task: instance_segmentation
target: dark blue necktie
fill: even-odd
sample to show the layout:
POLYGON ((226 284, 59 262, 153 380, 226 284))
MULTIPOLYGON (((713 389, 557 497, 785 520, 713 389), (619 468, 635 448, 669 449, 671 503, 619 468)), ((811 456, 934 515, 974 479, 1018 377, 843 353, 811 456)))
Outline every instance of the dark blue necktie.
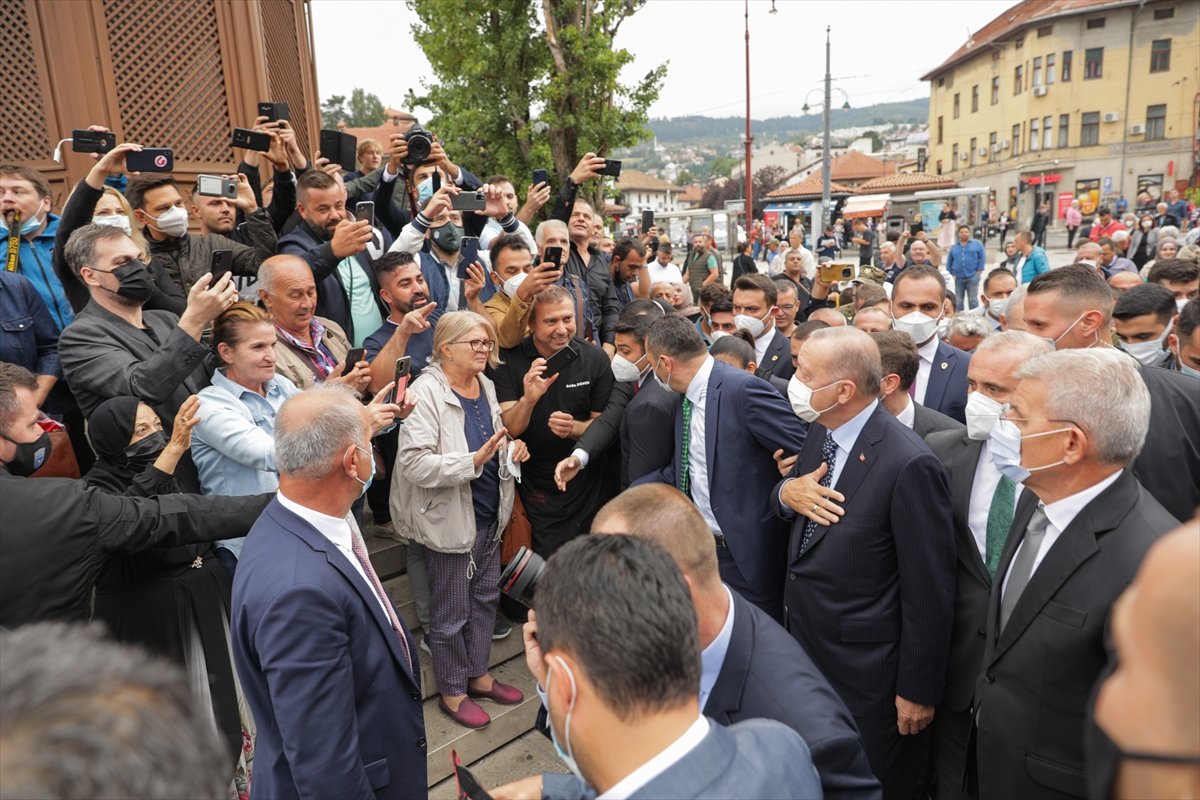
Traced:
MULTIPOLYGON (((829 466, 826 472, 819 482, 820 486, 827 488, 831 486, 834 469, 836 463, 837 445, 831 432, 827 432, 822 448, 822 459, 829 466)), ((810 518, 805 527, 800 550, 802 556, 808 548, 811 538, 819 524, 810 518)))

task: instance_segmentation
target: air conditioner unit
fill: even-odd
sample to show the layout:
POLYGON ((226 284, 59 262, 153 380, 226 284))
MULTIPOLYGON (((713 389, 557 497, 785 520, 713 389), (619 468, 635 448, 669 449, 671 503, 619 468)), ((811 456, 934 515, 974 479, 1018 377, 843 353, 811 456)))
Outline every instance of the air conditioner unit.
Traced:
POLYGON ((1145 125, 1141 124, 1131 124, 1128 132, 1132 135, 1141 135, 1145 133, 1145 125))
POLYGON ((998 144, 999 150, 1006 150, 1009 148, 1010 144, 1009 140, 1003 140, 998 144))
POLYGON ((1044 85, 1035 85, 1032 90, 1033 94, 1038 97, 1045 96, 1048 91, 1047 87, 1044 85))
POLYGON ((982 157, 986 157, 989 151, 986 147, 978 148, 978 156, 982 157))
POLYGON ((1119 112, 1113 111, 1111 112, 1105 112, 1103 115, 1103 122, 1108 123, 1113 123, 1119 121, 1120 116, 1119 112))
POLYGON ((1000 152, 1003 148, 1001 143, 997 143, 992 146, 992 153, 996 153, 1000 152))

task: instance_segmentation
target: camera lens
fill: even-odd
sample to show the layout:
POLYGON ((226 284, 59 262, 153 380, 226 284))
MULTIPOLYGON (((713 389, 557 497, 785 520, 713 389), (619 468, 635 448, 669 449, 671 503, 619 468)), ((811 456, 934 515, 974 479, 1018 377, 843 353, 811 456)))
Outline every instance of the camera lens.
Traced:
POLYGON ((534 607, 534 598, 536 587, 546 568, 546 561, 523 545, 502 572, 500 579, 500 587, 502 592, 511 599, 532 608, 534 607))
POLYGON ((427 161, 431 155, 433 142, 431 133, 418 126, 414 126, 405 136, 408 147, 408 154, 405 161, 410 164, 416 165, 427 161))

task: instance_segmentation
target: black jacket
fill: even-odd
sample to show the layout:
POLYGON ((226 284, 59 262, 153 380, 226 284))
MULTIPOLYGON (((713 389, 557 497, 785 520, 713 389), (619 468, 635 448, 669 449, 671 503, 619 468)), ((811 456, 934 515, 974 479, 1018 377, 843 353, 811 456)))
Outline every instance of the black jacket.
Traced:
POLYGON ((1200 503, 1200 380, 1178 372, 1158 367, 1140 367, 1140 372, 1151 397, 1151 416, 1144 445, 1133 467, 1134 474, 1145 489, 1178 521, 1189 520, 1200 503))
MULTIPOLYGON (((145 229, 144 233, 151 253, 185 294, 201 276, 210 272, 213 252, 219 250, 231 250, 233 254, 232 271, 234 275, 254 278, 264 257, 260 249, 242 244, 219 234, 185 234, 182 238, 155 241, 145 229)), ((260 217, 255 229, 262 238, 270 236, 272 249, 274 245, 274 232, 265 214, 260 217)))
POLYGON ((958 421, 938 411, 914 402, 914 413, 913 430, 919 436, 926 440, 931 433, 945 431, 965 432, 965 425, 958 421))

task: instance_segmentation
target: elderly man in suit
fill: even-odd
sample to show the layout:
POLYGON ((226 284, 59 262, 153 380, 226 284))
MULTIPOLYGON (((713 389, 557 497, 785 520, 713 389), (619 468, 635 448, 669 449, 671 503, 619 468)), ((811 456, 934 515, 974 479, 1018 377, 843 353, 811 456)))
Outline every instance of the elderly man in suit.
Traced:
POLYGON ((947 415, 960 422, 965 422, 966 376, 970 354, 942 342, 937 335, 937 327, 944 317, 945 281, 939 270, 915 265, 905 269, 895 278, 891 295, 891 307, 895 330, 908 333, 917 346, 920 360, 917 376, 910 393, 915 402, 947 415))
POLYGON ((880 388, 881 403, 886 410, 923 439, 933 432, 944 431, 962 432, 964 425, 946 415, 915 402, 912 398, 912 390, 919 368, 920 359, 916 345, 907 333, 887 330, 870 334, 880 350, 883 377, 880 388))
POLYGON ((868 764, 862 741, 849 711, 801 646, 776 622, 721 583, 712 535, 692 502, 674 488, 658 485, 630 488, 601 508, 593 524, 592 533, 626 533, 660 546, 672 556, 686 581, 698 616, 701 653, 700 702, 704 715, 724 725, 757 718, 778 720, 799 733, 810 749, 826 800, 880 798, 881 789, 868 764))
POLYGON ((637 480, 633 484, 653 482, 672 484, 692 498, 716 540, 721 578, 743 596, 776 619, 781 619, 786 543, 785 526, 770 515, 769 494, 779 475, 774 455, 780 449, 785 457, 800 453, 806 434, 799 420, 788 411, 787 402, 770 383, 719 361, 710 356, 697 329, 683 317, 666 317, 651 325, 646 342, 654 379, 680 395, 675 418, 675 449, 672 464, 637 480))
MULTIPOLYGON (((1200 380, 1177 372, 1156 367, 1140 367, 1140 375, 1151 398, 1152 409, 1145 444, 1132 466, 1134 477, 1178 520, 1190 518, 1200 501, 1200 380)), ((1030 333, 1053 341, 1057 349, 1111 347, 1110 329, 1114 302, 1112 291, 1096 271, 1080 265, 1069 265, 1039 276, 1030 283, 1023 307, 1024 326, 1030 333)))
POLYGON ((1012 523, 1016 501, 1023 487, 1000 473, 993 462, 988 437, 998 421, 1002 405, 1010 401, 1019 381, 1015 376, 1022 363, 1050 351, 1047 342, 1023 331, 1007 331, 988 336, 973 355, 968 372, 967 427, 927 435, 926 443, 941 460, 950 477, 957 560, 954 622, 943 702, 938 706, 933 725, 933 748, 939 800, 956 800, 963 796, 962 781, 971 722, 970 708, 983 656, 987 601, 999 558, 1012 523))
POLYGON ((788 553, 785 610, 788 627, 854 714, 874 772, 882 781, 884 798, 912 798, 916 788, 917 761, 942 693, 953 611, 954 551, 950 497, 945 470, 921 439, 884 409, 878 399, 882 371, 878 347, 868 334, 849 327, 814 331, 801 347, 798 370, 790 394, 795 413, 813 423, 797 464, 772 493, 773 508, 780 517, 793 523, 788 553), (840 507, 828 498, 831 489, 844 498, 840 507))
POLYGON ((275 427, 275 456, 280 475, 279 492, 252 529, 243 550, 234 582, 231 618, 234 662, 257 726, 254 794, 270 798, 371 797, 408 798, 426 795, 426 749, 416 645, 400 620, 369 560, 364 542, 350 510, 374 475, 370 415, 348 389, 323 385, 291 398, 282 406, 275 427))
POLYGON ((774 720, 750 719, 727 727, 713 723, 701 713, 702 674, 697 619, 684 577, 664 549, 634 536, 615 535, 577 537, 552 555, 537 591, 538 612, 525 627, 526 659, 545 694, 553 739, 574 775, 555 773, 528 778, 491 792, 497 798, 535 797, 582 800, 596 795, 629 798, 820 798, 822 790, 806 744, 797 732, 774 720))
POLYGON ((1090 692, 1106 663, 1106 630, 1113 602, 1133 577, 1144 554, 1158 537, 1178 525, 1175 519, 1140 485, 1130 468, 1145 442, 1152 401, 1134 360, 1110 348, 1048 353, 1025 363, 1015 374, 1021 380, 991 434, 992 458, 1003 475, 1025 486, 997 567, 989 599, 983 667, 975 688, 975 752, 979 798, 1072 798, 1085 796, 1084 745, 1090 692))

